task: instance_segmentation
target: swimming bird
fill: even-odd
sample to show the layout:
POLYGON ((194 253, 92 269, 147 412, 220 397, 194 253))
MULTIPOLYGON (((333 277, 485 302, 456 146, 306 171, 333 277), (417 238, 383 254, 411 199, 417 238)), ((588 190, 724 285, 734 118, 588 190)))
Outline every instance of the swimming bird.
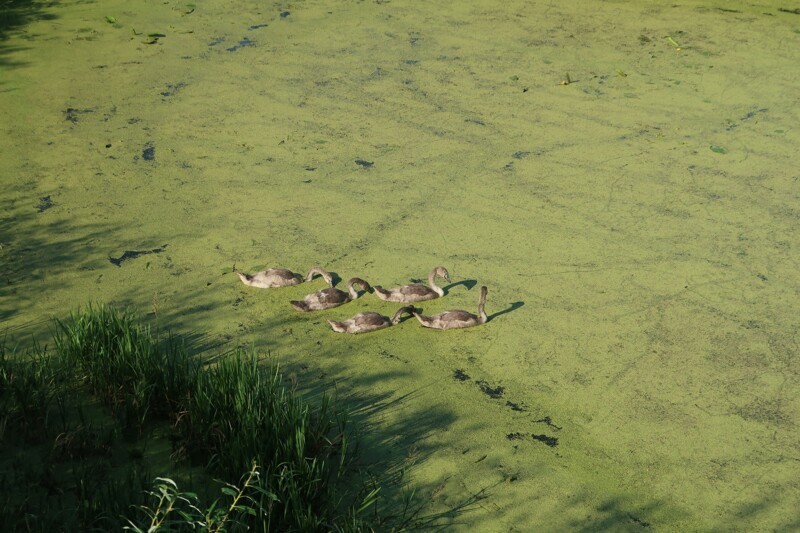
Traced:
POLYGON ((370 291, 371 287, 367 282, 360 278, 352 278, 347 282, 348 292, 343 291, 332 287, 321 290, 308 295, 301 301, 292 301, 290 302, 294 309, 298 311, 304 312, 328 309, 339 306, 358 298, 358 294, 353 286, 357 284, 365 291, 370 291))
POLYGON ((334 332, 355 334, 373 331, 395 325, 399 323, 403 314, 407 314, 411 315, 416 309, 412 306, 406 306, 397 310, 395 314, 390 318, 375 312, 365 312, 343 321, 327 320, 334 332))
POLYGON ((488 319, 484 309, 487 294, 488 290, 486 286, 482 286, 478 308, 478 316, 463 310, 452 310, 430 317, 423 316, 416 312, 411 312, 424 327, 439 329, 447 329, 464 328, 484 324, 488 319))
POLYGON ((252 275, 241 272, 234 267, 233 271, 237 274, 243 283, 247 285, 259 288, 272 288, 290 286, 299 284, 305 281, 311 281, 315 275, 319 275, 323 277, 328 284, 332 286, 332 278, 330 274, 320 267, 316 266, 309 270, 308 274, 303 278, 301 274, 292 272, 290 270, 281 268, 269 269, 252 275))
POLYGON ((428 277, 428 282, 429 286, 418 284, 407 285, 390 289, 384 289, 380 286, 373 287, 375 293, 381 300, 396 302, 410 303, 433 299, 444 295, 443 289, 436 285, 435 280, 436 276, 444 278, 449 284, 450 278, 447 269, 442 266, 436 266, 430 273, 428 277))

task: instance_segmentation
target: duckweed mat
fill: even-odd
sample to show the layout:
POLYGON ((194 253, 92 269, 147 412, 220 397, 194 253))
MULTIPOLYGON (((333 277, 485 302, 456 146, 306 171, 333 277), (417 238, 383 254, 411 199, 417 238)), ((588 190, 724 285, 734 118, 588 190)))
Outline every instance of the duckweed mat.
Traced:
POLYGON ((365 467, 385 476, 378 513, 391 514, 412 491, 421 517, 452 530, 790 530, 800 528, 800 446, 798 188, 800 15, 793 5, 690 0, 661 6, 642 2, 467 1, 426 3, 397 0, 277 2, 17 1, 5 2, 0 20, 0 198, 0 318, 4 335, 21 343, 48 338, 47 324, 90 300, 133 309, 155 324, 166 323, 204 349, 221 352, 241 345, 272 354, 309 391, 333 388, 361 402, 365 467), (445 297, 420 304, 426 315, 452 309, 476 310, 480 285, 489 286, 487 325, 447 332, 423 329, 412 319, 373 334, 350 336, 333 333, 325 322, 370 310, 389 315, 397 308, 369 294, 343 307, 312 314, 295 313, 287 303, 325 286, 321 280, 269 291, 244 286, 231 271, 283 267, 302 272, 319 263, 345 280, 357 276, 386 288, 425 278, 433 266, 445 265, 454 279, 445 297))

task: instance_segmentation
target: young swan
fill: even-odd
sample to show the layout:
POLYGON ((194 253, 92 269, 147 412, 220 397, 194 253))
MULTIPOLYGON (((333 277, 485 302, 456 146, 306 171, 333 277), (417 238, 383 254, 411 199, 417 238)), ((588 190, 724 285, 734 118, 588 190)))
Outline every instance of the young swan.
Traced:
POLYGON ((355 334, 373 331, 395 325, 399 323, 403 314, 407 314, 411 315, 416 309, 412 306, 401 307, 391 318, 375 312, 364 312, 344 321, 327 320, 334 332, 355 334))
POLYGON ((435 278, 438 276, 444 278, 449 284, 450 278, 447 269, 442 266, 436 266, 430 273, 428 277, 428 282, 429 286, 418 284, 407 285, 391 289, 384 289, 380 286, 373 287, 375 293, 381 300, 396 302, 410 303, 428 300, 440 297, 444 295, 444 290, 435 284, 435 278))
POLYGON ((484 309, 485 302, 488 290, 486 286, 482 286, 481 291, 477 316, 466 311, 460 310, 452 310, 430 317, 423 316, 416 312, 411 312, 424 327, 440 329, 447 329, 464 328, 484 324, 488 318, 484 309))
POLYGON ((236 273, 244 284, 259 288, 272 288, 290 286, 299 284, 305 281, 311 281, 315 275, 319 275, 323 277, 329 285, 332 285, 332 277, 328 272, 319 267, 312 267, 304 279, 299 273, 294 273, 287 269, 278 268, 276 269, 269 269, 252 275, 241 272, 234 267, 234 273, 236 273))
POLYGON ((293 308, 298 311, 304 312, 328 309, 339 306, 358 298, 358 294, 354 288, 355 284, 359 284, 364 291, 370 291, 371 287, 367 282, 359 278, 352 278, 347 282, 348 289, 348 293, 332 287, 321 290, 308 295, 301 301, 290 301, 293 308))

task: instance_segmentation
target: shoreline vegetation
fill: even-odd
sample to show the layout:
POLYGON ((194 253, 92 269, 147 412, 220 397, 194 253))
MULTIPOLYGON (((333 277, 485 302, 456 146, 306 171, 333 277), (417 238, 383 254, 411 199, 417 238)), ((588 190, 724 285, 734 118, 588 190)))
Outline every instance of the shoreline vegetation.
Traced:
POLYGON ((162 528, 170 530, 351 531, 371 529, 359 516, 375 502, 379 489, 346 482, 354 455, 347 413, 324 395, 312 404, 283 383, 278 367, 260 363, 254 355, 237 350, 208 363, 191 354, 177 336, 156 339, 147 326, 139 325, 133 316, 105 306, 88 306, 64 322, 56 321, 53 353, 37 345, 21 355, 0 344, 0 482, 7 497, 0 508, 0 519, 9 531, 112 530, 153 531, 162 528))

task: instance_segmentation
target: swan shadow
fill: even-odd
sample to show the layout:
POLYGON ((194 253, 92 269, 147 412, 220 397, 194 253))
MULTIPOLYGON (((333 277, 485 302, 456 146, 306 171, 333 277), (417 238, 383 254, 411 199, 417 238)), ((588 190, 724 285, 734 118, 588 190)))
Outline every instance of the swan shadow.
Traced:
POLYGON ((525 303, 521 301, 516 301, 518 302, 514 302, 507 308, 492 314, 487 317, 487 322, 492 320, 503 314, 509 313, 523 306, 525 303))
POLYGON ((331 281, 331 286, 334 287, 344 280, 335 272, 331 271, 327 272, 330 274, 332 282, 331 281))
POLYGON ((446 294, 450 292, 451 289, 459 285, 463 285, 469 290, 473 289, 477 284, 477 280, 471 279, 466 280, 462 280, 448 285, 442 288, 446 294))

